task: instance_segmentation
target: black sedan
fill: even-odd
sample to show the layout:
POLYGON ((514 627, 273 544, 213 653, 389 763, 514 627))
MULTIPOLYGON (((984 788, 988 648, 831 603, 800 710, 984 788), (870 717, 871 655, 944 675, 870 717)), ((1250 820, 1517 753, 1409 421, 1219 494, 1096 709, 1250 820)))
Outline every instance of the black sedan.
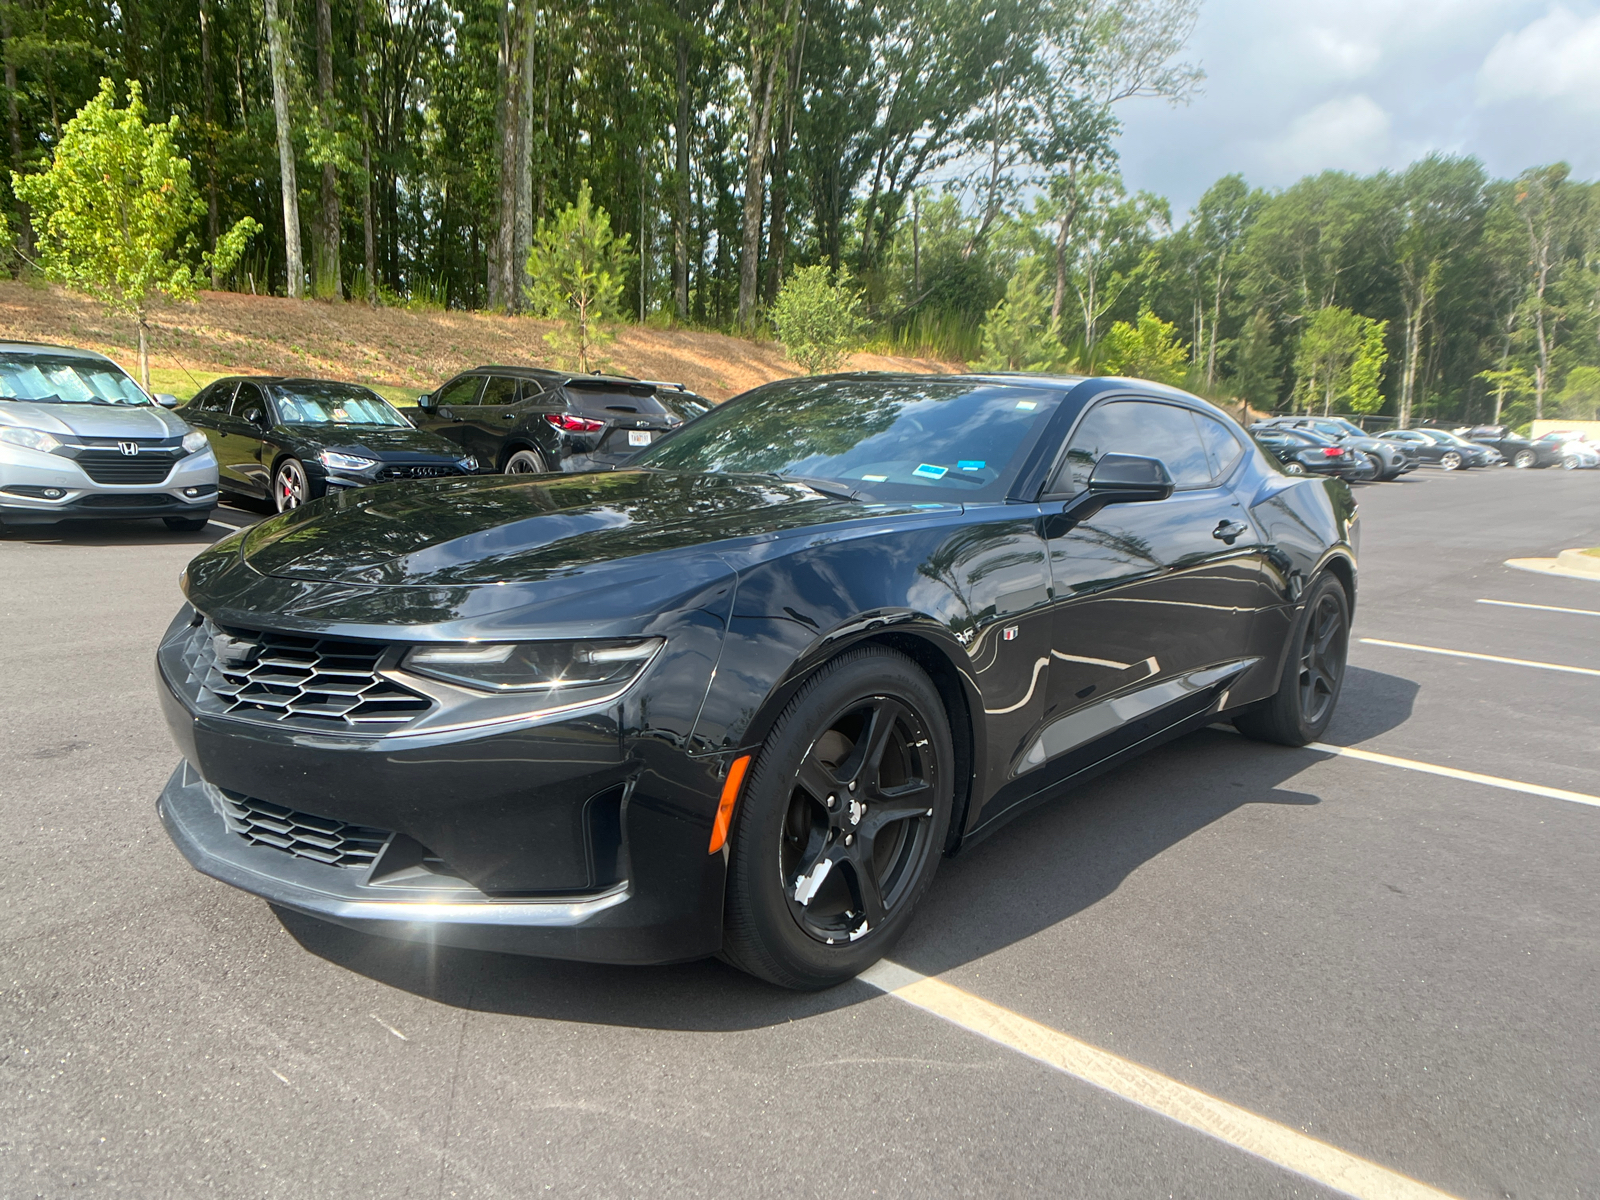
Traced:
POLYGON ((358 385, 325 380, 273 377, 221 379, 201 390, 179 413, 207 436, 217 457, 221 490, 248 497, 270 500, 281 513, 332 492, 388 481, 459 476, 477 472, 477 460, 450 442, 418 429, 377 393, 358 385))
POLYGON ((1544 441, 1537 442, 1517 434, 1507 425, 1484 425, 1457 431, 1459 436, 1477 444, 1490 447, 1498 451, 1507 464, 1519 469, 1542 468, 1561 464, 1562 458, 1560 446, 1544 441))
POLYGON ((186 570, 184 603, 157 650, 165 712, 183 757, 158 802, 169 835, 197 869, 293 910, 392 937, 598 961, 659 964, 715 954, 785 987, 818 988, 850 978, 886 953, 908 923, 940 860, 1034 805, 1163 741, 1222 719, 1254 738, 1299 746, 1322 735, 1339 698, 1356 583, 1357 510, 1342 480, 1285 476, 1220 409, 1161 384, 1039 376, 846 376, 785 381, 747 392, 656 443, 630 467, 601 473, 443 480, 339 494, 210 546, 186 570))
POLYGON ((1474 444, 1442 430, 1428 429, 1389 430, 1379 436, 1383 439, 1407 443, 1415 449, 1421 462, 1451 471, 1491 465, 1490 448, 1474 444))
POLYGON ((1250 432, 1259 444, 1274 456, 1288 475, 1326 475, 1344 479, 1362 480, 1374 478, 1375 474, 1369 461, 1329 438, 1305 429, 1258 423, 1251 426, 1250 432))
POLYGON ((419 399, 419 426, 453 441, 477 458, 485 470, 509 473, 580 472, 616 466, 679 425, 707 410, 711 404, 679 385, 608 375, 586 376, 515 366, 484 366, 458 376, 419 399))

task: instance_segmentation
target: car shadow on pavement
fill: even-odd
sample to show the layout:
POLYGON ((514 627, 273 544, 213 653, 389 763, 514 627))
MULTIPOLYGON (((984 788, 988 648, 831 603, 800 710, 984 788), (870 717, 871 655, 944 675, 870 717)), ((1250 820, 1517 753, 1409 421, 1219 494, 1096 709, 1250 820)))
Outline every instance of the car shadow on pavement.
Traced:
POLYGON ((214 523, 194 532, 178 532, 167 529, 160 520, 134 521, 69 521, 46 525, 12 525, 0 530, 0 541, 72 547, 137 547, 155 545, 192 545, 198 547, 212 544, 229 534, 214 523))
MULTIPOLYGON (((1188 735, 1029 812, 944 864, 908 933, 889 958, 928 975, 951 970, 1067 920, 1108 896, 1144 864, 1212 824, 1249 805, 1316 806, 1322 798, 1283 786, 1325 755, 1251 742, 1235 734, 1207 729, 1188 735)), ((771 987, 714 960, 663 967, 615 967, 416 944, 358 933, 283 909, 273 909, 286 931, 312 954, 378 982, 447 1005, 491 1013, 593 1024, 708 1032, 748 1029, 797 1020, 857 1004, 879 993, 863 983, 849 983, 822 993, 800 994, 771 987)), ((1375 709, 1358 736, 1404 721, 1416 686, 1377 672, 1351 670, 1354 692, 1375 709)))
POLYGON ((1377 736, 1399 726, 1410 718, 1421 685, 1409 679, 1362 668, 1348 667, 1341 693, 1339 706, 1322 741, 1340 745, 1351 745, 1377 736))

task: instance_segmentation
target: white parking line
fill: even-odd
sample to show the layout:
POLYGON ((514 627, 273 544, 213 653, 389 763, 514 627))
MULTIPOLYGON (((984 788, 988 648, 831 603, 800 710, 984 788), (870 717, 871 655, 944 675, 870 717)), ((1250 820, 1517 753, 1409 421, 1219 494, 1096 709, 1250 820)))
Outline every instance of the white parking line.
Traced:
POLYGON ((1596 807, 1600 807, 1600 797, 1572 791, 1547 787, 1361 749, 1316 742, 1307 744, 1307 749, 1422 773, 1596 807))
POLYGON ((905 1003, 1275 1165, 1362 1200, 1448 1200, 1448 1194, 1215 1097, 1148 1068, 1060 1032, 950 984, 885 960, 860 975, 862 981, 905 1003))
POLYGON ((1578 615, 1600 616, 1600 610, 1591 610, 1508 601, 1484 598, 1480 598, 1476 602, 1490 605, 1555 612, 1578 615))
POLYGON ((1499 656, 1370 638, 1360 638, 1360 642, 1371 645, 1409 650, 1419 652, 1513 665, 1553 671, 1600 677, 1600 669, 1596 669, 1499 656))

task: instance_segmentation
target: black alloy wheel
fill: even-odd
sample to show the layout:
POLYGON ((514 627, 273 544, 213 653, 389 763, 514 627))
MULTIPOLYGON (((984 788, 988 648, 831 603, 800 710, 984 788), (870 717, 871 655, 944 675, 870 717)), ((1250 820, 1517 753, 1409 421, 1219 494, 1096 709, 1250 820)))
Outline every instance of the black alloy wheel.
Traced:
POLYGON ((936 868, 950 820, 953 773, 952 744, 942 702, 928 677, 901 653, 870 646, 844 655, 812 679, 780 717, 747 781, 731 845, 724 956, 737 967, 782 986, 814 990, 846 981, 879 959, 903 930, 936 868))
POLYGON ((1453 471, 1463 467, 1464 461, 1460 453, 1453 451, 1447 451, 1440 457, 1439 464, 1445 471, 1453 471))
POLYGON ((516 451, 508 458, 504 470, 505 474, 539 474, 548 473, 549 469, 539 451, 524 448, 516 451))
POLYGON ((1349 628, 1349 600, 1342 584, 1331 573, 1319 576, 1308 589, 1302 611, 1293 633, 1278 692, 1263 703, 1232 718, 1235 728, 1253 739, 1300 747, 1319 738, 1330 723, 1340 695, 1347 660, 1349 628))
POLYGON ((1518 469, 1526 469, 1534 467, 1537 461, 1537 456, 1533 450, 1524 449, 1518 451, 1513 457, 1511 466, 1518 469))

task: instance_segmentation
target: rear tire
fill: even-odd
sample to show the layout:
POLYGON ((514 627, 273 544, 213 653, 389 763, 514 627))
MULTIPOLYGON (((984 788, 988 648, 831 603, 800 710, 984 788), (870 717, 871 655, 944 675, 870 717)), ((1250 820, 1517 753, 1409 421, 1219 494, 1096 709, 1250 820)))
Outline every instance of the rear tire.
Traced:
POLYGON ((1527 469, 1536 466, 1537 458, 1535 452, 1528 450, 1521 450, 1514 455, 1511 465, 1518 469, 1527 469))
POLYGON ((536 449, 522 449, 513 453, 508 459, 504 468, 504 474, 545 474, 550 470, 543 457, 536 449))
POLYGON ((1285 474, 1293 476, 1303 476, 1306 472, 1304 466, 1297 461, 1291 460, 1284 463, 1283 467, 1285 474))
POLYGON ((1332 719, 1342 686, 1348 649, 1349 599, 1341 583, 1330 574, 1322 574, 1308 589, 1302 611, 1291 633, 1290 647, 1277 693, 1262 704, 1232 718, 1238 732, 1257 740, 1299 747, 1320 738, 1332 719))
POLYGON ((1460 453, 1449 451, 1442 455, 1439 461, 1441 468, 1447 471, 1453 471, 1463 467, 1464 461, 1460 453))
POLYGON ((813 991, 846 982, 879 960, 903 932, 935 873, 952 815, 955 755, 944 707, 932 682, 908 657, 874 645, 845 653, 808 681, 779 717, 746 780, 730 842, 723 957, 741 970, 783 987, 813 991))
POLYGON ((1567 470, 1574 470, 1578 469, 1580 464, 1576 457, 1569 455, 1563 457, 1561 464, 1562 469, 1567 470))

